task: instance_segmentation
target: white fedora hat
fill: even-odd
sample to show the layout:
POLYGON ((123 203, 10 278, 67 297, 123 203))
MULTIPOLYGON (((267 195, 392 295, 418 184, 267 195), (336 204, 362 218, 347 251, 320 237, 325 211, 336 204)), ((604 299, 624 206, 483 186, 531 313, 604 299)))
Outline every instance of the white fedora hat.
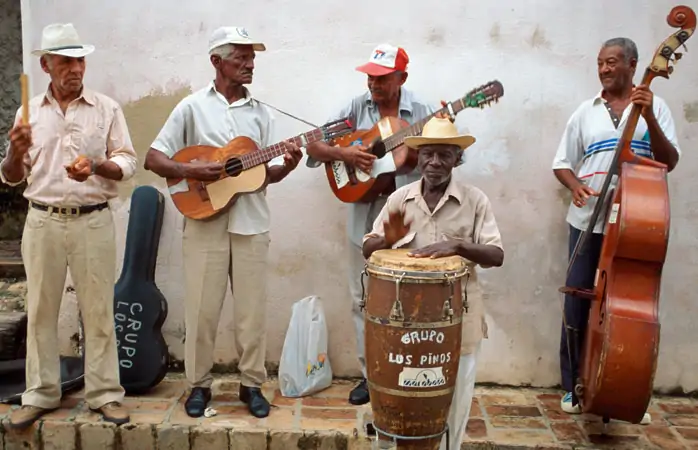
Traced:
POLYGON ((33 51, 32 54, 39 56, 46 54, 53 54, 76 58, 83 57, 93 52, 96 48, 92 45, 83 45, 72 23, 66 23, 64 24, 58 23, 47 25, 43 30, 41 44, 41 48, 33 51))
POLYGON ((246 29, 239 27, 230 26, 228 27, 218 27, 212 34, 209 41, 209 53, 214 49, 225 44, 244 45, 251 45, 255 51, 265 51, 266 49, 265 44, 258 40, 251 39, 246 29))
POLYGON ((432 117, 424 126, 421 136, 412 136, 405 138, 404 142, 406 146, 416 149, 421 146, 429 144, 447 144, 457 146, 463 150, 473 144, 476 140, 474 136, 470 135, 459 135, 457 128, 451 121, 445 118, 432 117))

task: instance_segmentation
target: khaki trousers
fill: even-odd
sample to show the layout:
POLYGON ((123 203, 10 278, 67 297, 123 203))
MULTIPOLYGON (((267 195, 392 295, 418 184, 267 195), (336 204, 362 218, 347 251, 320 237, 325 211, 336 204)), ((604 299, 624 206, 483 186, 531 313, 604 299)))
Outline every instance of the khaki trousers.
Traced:
MULTIPOLYGON (((348 281, 352 305, 352 318, 355 326, 356 336, 356 348, 357 354, 363 378, 366 378, 365 341, 365 328, 364 317, 359 305, 363 295, 363 291, 361 281, 361 275, 364 270, 365 262, 361 248, 350 241, 348 245, 349 256, 348 273, 348 281)), ((368 277, 364 276, 364 288, 368 288, 368 277)))
POLYGON ((106 209, 79 216, 61 216, 38 210, 30 206, 24 229, 21 250, 27 277, 28 288, 26 305, 28 320, 27 340, 26 389, 22 397, 22 404, 46 408, 58 408, 61 399, 59 350, 57 332, 58 318, 68 267, 71 274, 83 323, 85 342, 85 400, 91 408, 97 409, 110 402, 123 402, 124 391, 120 384, 113 309, 116 257, 113 220, 110 210, 106 209))
POLYGON ((266 303, 267 293, 266 282, 267 260, 270 239, 268 233, 249 235, 232 234, 228 232, 228 214, 224 214, 207 221, 185 219, 183 245, 186 292, 185 316, 186 326, 185 357, 185 372, 191 387, 210 387, 213 379, 210 373, 213 363, 213 355, 218 326, 229 279, 231 284, 233 299, 234 337, 239 358, 239 369, 241 373, 241 384, 248 387, 259 387, 266 379, 265 359, 266 343, 266 303))

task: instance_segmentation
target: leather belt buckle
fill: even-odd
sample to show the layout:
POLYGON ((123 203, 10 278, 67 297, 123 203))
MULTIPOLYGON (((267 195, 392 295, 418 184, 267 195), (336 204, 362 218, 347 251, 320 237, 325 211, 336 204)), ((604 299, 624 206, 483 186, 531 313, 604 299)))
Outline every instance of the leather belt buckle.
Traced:
POLYGON ((49 214, 55 213, 58 215, 68 217, 77 216, 81 215, 80 209, 76 207, 57 207, 49 206, 49 214))

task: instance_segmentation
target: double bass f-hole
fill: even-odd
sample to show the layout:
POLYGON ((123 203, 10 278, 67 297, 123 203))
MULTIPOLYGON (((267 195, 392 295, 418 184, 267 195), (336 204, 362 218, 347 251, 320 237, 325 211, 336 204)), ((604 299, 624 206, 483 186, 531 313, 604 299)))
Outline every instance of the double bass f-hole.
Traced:
POLYGON ((607 271, 600 271, 599 276, 599 282, 602 283, 602 294, 601 299, 599 303, 599 325, 603 325, 605 318, 606 295, 607 285, 607 271))
POLYGON ((400 299, 400 284, 405 275, 404 271, 395 281, 396 289, 396 298, 391 310, 390 317, 391 320, 404 321, 404 315, 402 305, 400 299))

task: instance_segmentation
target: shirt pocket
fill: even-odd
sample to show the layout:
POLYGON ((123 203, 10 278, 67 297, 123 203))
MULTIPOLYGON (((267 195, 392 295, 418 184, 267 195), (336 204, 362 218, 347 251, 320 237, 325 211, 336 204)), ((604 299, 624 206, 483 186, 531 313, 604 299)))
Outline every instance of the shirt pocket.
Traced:
POLYGON ((98 122, 86 124, 81 131, 81 138, 78 140, 81 144, 78 150, 78 155, 83 155, 94 160, 102 160, 106 158, 108 146, 108 127, 105 121, 101 120, 98 122))

